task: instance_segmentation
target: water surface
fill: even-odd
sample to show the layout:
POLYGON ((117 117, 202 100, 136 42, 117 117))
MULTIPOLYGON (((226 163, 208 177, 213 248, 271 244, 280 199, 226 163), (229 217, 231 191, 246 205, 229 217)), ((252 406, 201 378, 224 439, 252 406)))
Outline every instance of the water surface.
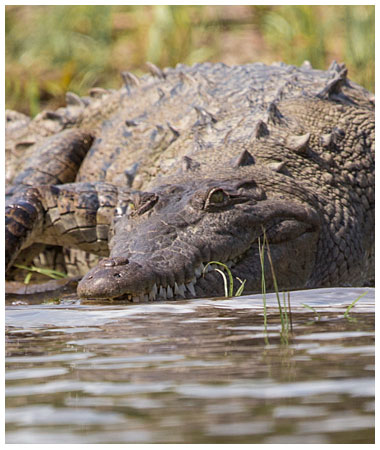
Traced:
POLYGON ((342 288, 290 292, 292 330, 281 334, 281 323, 276 295, 267 295, 267 329, 265 333, 263 299, 260 294, 230 299, 203 299, 135 304, 83 304, 67 299, 58 304, 28 304, 9 302, 6 311, 6 443, 317 443, 374 443, 374 288, 342 288), (368 293, 355 304, 348 317, 344 317, 347 307, 363 292, 368 293))

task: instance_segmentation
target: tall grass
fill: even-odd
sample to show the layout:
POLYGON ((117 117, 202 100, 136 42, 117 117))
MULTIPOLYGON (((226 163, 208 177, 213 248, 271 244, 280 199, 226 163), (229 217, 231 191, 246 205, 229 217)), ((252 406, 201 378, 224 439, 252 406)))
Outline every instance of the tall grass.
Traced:
POLYGON ((349 77, 370 90, 374 91, 374 65, 375 31, 374 6, 327 6, 295 5, 293 6, 282 6, 272 9, 263 17, 262 28, 266 41, 270 44, 271 50, 287 62, 299 65, 305 60, 309 60, 315 68, 325 68, 329 61, 336 59, 340 61, 344 61, 349 69, 349 77))
POLYGON ((264 307, 264 325, 265 341, 268 345, 267 326, 266 292, 265 271, 265 267, 264 263, 265 257, 265 248, 271 272, 273 287, 276 295, 281 327, 280 335, 282 343, 288 345, 289 332, 293 330, 292 323, 290 300, 290 295, 288 291, 288 304, 286 301, 286 293, 283 291, 283 304, 281 305, 280 295, 274 268, 273 261, 271 255, 270 248, 264 227, 262 236, 263 240, 262 245, 259 238, 259 253, 262 273, 261 276, 262 284, 262 291, 264 307))
POLYGON ((258 240, 259 251, 261 270, 261 287, 263 300, 263 304, 264 326, 264 337, 266 345, 270 345, 269 344, 267 329, 267 314, 266 293, 265 268, 264 267, 264 247, 265 243, 264 241, 262 245, 261 242, 260 236, 258 240))
POLYGON ((172 66, 180 62, 190 64, 207 60, 237 63, 260 60, 269 63, 280 59, 290 64, 300 64, 307 58, 317 68, 326 69, 333 59, 346 62, 352 79, 370 89, 374 90, 374 6, 313 6, 309 5, 279 6, 229 6, 159 5, 99 6, 83 5, 29 6, 13 5, 6 7, 6 107, 35 115, 43 107, 54 108, 64 103, 64 94, 68 89, 84 96, 92 86, 117 87, 121 84, 119 74, 120 70, 130 70, 139 75, 145 70, 144 65, 148 59, 160 66, 172 66))

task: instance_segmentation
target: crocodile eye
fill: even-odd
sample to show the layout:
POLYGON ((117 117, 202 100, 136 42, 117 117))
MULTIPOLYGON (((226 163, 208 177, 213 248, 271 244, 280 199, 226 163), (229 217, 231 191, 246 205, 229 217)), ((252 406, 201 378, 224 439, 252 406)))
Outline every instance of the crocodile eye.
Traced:
POLYGON ((225 193, 221 190, 219 190, 221 189, 211 192, 208 198, 209 202, 219 204, 224 202, 226 197, 225 193))
POLYGON ((205 205, 206 208, 210 206, 220 206, 224 205, 228 202, 229 198, 229 196, 226 192, 221 189, 217 188, 210 190, 205 205))

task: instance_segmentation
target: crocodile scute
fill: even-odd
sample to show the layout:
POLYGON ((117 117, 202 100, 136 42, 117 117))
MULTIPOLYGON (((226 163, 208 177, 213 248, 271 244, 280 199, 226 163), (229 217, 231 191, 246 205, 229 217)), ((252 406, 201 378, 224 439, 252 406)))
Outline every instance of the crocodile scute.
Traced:
MULTIPOLYGON (((236 279, 245 280, 244 293, 261 292, 262 274, 260 251, 266 238, 279 289, 295 289, 337 286, 361 286, 374 281, 374 95, 349 79, 346 65, 333 62, 327 71, 313 69, 308 62, 299 67, 278 63, 269 65, 258 63, 230 67, 222 63, 206 63, 163 69, 148 64, 149 73, 139 78, 128 72, 123 73, 123 86, 120 90, 92 89, 86 98, 67 93, 67 105, 55 111, 44 111, 33 119, 13 111, 6 112, 6 262, 10 273, 14 264, 47 246, 63 246, 68 267, 71 253, 96 255, 94 266, 85 273, 78 286, 78 295, 83 298, 108 298, 135 301, 202 297, 224 295, 223 279, 208 263, 218 261, 227 265, 236 279)), ((271 265, 267 255, 263 261, 267 289, 273 289, 271 265)))

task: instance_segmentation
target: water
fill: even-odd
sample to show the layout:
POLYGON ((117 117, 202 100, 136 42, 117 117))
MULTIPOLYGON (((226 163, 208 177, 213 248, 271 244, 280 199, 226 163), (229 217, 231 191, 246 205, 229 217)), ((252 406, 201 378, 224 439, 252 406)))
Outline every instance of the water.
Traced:
POLYGON ((65 300, 59 304, 8 304, 6 311, 7 344, 6 371, 6 443, 13 443, 336 443, 374 443, 374 289, 339 288, 292 292, 290 296, 293 331, 282 335, 276 297, 268 294, 268 325, 266 334, 263 325, 263 303, 261 294, 231 299, 207 299, 128 305, 113 304, 109 305, 81 304, 76 301, 65 300), (369 292, 355 304, 346 319, 343 315, 350 303, 365 291, 369 292))

